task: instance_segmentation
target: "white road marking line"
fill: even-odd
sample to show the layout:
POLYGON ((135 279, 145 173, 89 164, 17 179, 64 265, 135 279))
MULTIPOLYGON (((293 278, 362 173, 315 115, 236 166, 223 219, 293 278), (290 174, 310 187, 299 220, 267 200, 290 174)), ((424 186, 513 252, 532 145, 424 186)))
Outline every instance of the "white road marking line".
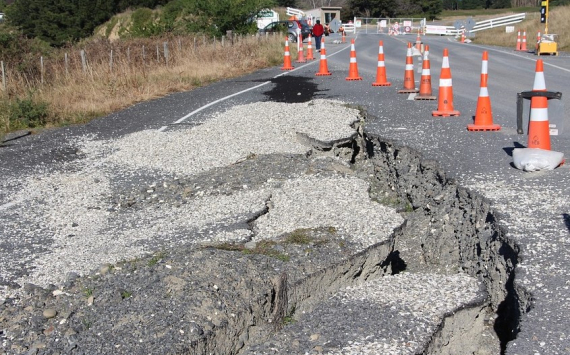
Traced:
MULTIPOLYGON (((531 61, 535 61, 538 59, 542 59, 539 55, 535 58, 528 57, 517 53, 509 52, 493 48, 489 48, 489 47, 471 44, 470 45, 470 46, 480 48, 484 50, 497 52, 500 53, 514 56, 531 61)), ((565 68, 549 63, 543 61, 544 66, 549 66, 563 71, 570 72, 570 69, 565 68)))
POLYGON ((6 210, 11 207, 25 200, 22 199, 20 200, 13 201, 3 204, 4 205, 0 205, 0 211, 6 210))
MULTIPOLYGON (((189 113, 171 124, 172 125, 180 124, 192 116, 202 111, 207 108, 219 103, 228 99, 256 89, 271 83, 271 81, 267 81, 255 86, 221 98, 203 106, 189 113)), ((271 79, 274 79, 290 73, 301 69, 305 67, 319 62, 319 60, 316 60, 300 66, 292 70, 286 71, 275 76, 271 79)), ((351 47, 348 46, 330 55, 326 55, 331 57, 351 47)), ((163 126, 157 131, 163 132, 170 127, 168 126, 163 126)))

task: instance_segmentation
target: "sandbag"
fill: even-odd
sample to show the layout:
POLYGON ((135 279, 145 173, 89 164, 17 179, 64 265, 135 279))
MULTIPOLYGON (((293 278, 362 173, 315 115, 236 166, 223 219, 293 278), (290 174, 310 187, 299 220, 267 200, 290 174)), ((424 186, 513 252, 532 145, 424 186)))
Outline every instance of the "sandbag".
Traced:
POLYGON ((564 153, 534 148, 515 148, 513 151, 513 162, 516 168, 521 170, 528 171, 552 170, 560 165, 564 160, 564 153))

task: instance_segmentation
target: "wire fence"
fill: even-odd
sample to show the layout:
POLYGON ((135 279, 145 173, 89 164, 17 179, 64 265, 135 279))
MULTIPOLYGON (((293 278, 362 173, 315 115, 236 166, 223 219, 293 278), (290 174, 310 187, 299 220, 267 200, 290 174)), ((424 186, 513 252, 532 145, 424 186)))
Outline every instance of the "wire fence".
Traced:
POLYGON ((47 56, 43 56, 25 63, 4 60, 0 60, 1 81, 0 88, 5 92, 17 89, 21 89, 22 85, 29 88, 52 83, 57 80, 64 80, 69 77, 80 75, 113 75, 125 70, 140 70, 144 75, 145 70, 152 66, 166 66, 175 65, 186 56, 199 56, 217 49, 229 48, 237 44, 251 45, 250 41, 258 41, 269 36, 265 35, 250 36, 234 35, 230 32, 226 36, 218 37, 210 37, 203 35, 165 38, 161 39, 141 39, 134 42, 119 41, 113 42, 106 39, 100 39, 91 42, 81 49, 59 50, 47 56))

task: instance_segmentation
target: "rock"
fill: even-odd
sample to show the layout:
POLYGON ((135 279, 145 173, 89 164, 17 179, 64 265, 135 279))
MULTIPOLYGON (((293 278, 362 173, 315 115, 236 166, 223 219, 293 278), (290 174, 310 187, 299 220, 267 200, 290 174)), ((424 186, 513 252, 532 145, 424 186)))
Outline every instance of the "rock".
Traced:
POLYGON ((57 315, 57 311, 54 309, 52 309, 48 308, 43 311, 43 316, 48 319, 55 317, 57 315))
POLYGON ((99 271, 101 275, 104 275, 108 273, 110 269, 109 265, 104 265, 100 267, 99 271))
POLYGON ((246 243, 245 242, 244 246, 246 249, 251 250, 255 249, 257 244, 257 243, 253 241, 250 241, 246 243))
POLYGON ((55 327, 54 329, 53 325, 51 325, 46 329, 45 329, 43 333, 44 333, 44 335, 48 336, 54 332, 55 331, 55 327))

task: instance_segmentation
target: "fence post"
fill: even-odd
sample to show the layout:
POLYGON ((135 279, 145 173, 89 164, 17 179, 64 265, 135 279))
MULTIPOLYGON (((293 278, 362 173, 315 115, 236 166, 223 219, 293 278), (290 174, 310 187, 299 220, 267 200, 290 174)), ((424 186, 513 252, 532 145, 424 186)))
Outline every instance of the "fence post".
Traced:
POLYGON ((178 51, 181 52, 182 45, 181 44, 181 39, 179 36, 178 41, 178 51))
POLYGON ((1 61, 2 79, 2 87, 5 92, 6 90, 6 79, 5 70, 4 61, 1 61))
POLYGON ((113 51, 111 48, 110 55, 110 70, 112 73, 113 69, 113 51))
POLYGON ((82 64, 83 73, 84 72, 86 72, 86 58, 85 51, 83 50, 81 50, 80 53, 82 64))
POLYGON ((68 59, 68 55, 66 52, 64 55, 64 59, 65 65, 64 63, 66 76, 69 75, 69 69, 68 71, 69 66, 68 59))
POLYGON ((44 84, 44 65, 43 56, 40 57, 41 74, 41 84, 44 84))
POLYGON ((169 55, 168 46, 168 42, 163 42, 163 47, 165 62, 167 66, 168 64, 169 55))
POLYGON ((196 50, 197 44, 197 40, 195 36, 194 39, 193 52, 197 51, 196 50))
POLYGON ((227 30, 226 33, 227 38, 228 38, 231 45, 233 46, 234 44, 234 40, 233 31, 231 30, 227 30))
POLYGON ((156 45, 156 52, 157 58, 157 62, 160 62, 160 56, 159 47, 160 46, 156 45))

